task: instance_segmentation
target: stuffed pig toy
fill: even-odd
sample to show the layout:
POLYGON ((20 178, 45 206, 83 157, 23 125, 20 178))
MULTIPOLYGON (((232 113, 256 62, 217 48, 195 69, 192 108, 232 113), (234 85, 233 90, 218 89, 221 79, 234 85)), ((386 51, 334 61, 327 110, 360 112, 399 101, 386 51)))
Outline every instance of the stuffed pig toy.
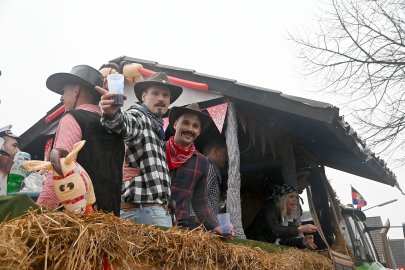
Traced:
POLYGON ((144 67, 141 64, 135 63, 126 62, 122 62, 121 65, 122 73, 127 81, 133 84, 143 80, 142 74, 140 73, 140 69, 144 67))
POLYGON ((60 158, 60 162, 61 170, 63 175, 58 174, 53 167, 51 162, 43 161, 28 161, 23 164, 24 168, 28 171, 47 170, 53 172, 53 184, 55 193, 57 197, 66 210, 79 214, 85 214, 93 211, 92 206, 96 201, 92 183, 90 178, 86 171, 76 162, 77 156, 79 152, 86 142, 84 140, 74 144, 72 151, 65 157, 60 158))

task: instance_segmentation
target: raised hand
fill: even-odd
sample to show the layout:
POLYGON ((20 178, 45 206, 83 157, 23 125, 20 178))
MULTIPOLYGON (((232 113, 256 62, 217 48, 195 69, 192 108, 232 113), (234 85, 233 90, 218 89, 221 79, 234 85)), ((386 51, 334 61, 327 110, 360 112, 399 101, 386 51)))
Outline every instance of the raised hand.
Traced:
MULTIPOLYGON (((99 103, 99 105, 105 115, 107 115, 111 120, 120 108, 114 107, 112 105, 114 102, 114 95, 116 94, 109 93, 106 89, 96 86, 95 89, 101 95, 101 99, 99 103)), ((128 97, 124 95, 124 100, 128 99, 126 98, 128 97)))

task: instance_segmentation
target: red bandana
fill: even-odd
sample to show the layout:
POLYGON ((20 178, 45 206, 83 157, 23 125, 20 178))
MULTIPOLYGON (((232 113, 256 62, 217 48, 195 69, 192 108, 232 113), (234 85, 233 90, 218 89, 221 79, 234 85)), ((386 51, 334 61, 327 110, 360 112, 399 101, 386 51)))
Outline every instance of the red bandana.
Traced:
POLYGON ((174 136, 173 136, 171 137, 170 137, 166 144, 166 153, 167 161, 169 169, 176 169, 185 163, 192 155, 195 151, 195 147, 193 143, 188 150, 184 149, 174 142, 174 136))

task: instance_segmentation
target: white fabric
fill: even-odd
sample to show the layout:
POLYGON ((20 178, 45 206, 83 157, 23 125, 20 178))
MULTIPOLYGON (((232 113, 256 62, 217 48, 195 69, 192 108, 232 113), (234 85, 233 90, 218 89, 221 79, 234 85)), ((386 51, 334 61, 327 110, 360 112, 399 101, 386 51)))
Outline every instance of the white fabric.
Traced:
POLYGON ((228 152, 229 160, 228 179, 227 202, 227 212, 230 213, 231 222, 234 227, 234 233, 235 237, 239 238, 246 239, 242 225, 241 205, 240 190, 241 183, 240 172, 240 154, 238 142, 237 131, 238 130, 235 106, 231 101, 228 108, 226 134, 226 141, 228 152))

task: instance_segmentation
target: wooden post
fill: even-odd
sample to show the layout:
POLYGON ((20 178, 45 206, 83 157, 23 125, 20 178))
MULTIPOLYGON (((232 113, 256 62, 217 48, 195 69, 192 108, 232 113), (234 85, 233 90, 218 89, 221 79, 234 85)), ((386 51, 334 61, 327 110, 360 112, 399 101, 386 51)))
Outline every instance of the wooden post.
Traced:
POLYGON ((241 203, 240 190, 241 185, 240 168, 240 154, 237 133, 238 135, 238 127, 235 106, 234 102, 229 102, 227 116, 227 125, 225 135, 229 161, 228 176, 228 182, 227 197, 226 201, 227 205, 227 211, 230 215, 231 221, 234 227, 234 233, 235 237, 239 238, 246 239, 242 225, 241 203))

